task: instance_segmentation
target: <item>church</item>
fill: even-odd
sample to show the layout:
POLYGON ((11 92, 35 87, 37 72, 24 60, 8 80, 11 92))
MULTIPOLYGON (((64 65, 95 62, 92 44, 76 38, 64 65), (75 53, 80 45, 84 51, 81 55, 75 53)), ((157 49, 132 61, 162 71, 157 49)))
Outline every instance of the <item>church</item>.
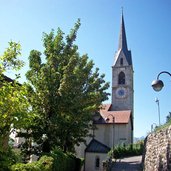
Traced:
POLYGON ((78 156, 84 158, 85 162, 83 170, 86 171, 93 171, 95 170, 102 171, 102 161, 107 159, 107 154, 113 146, 124 144, 129 144, 133 143, 133 132, 134 120, 133 122, 134 117, 133 113, 134 107, 134 100, 133 77, 133 67, 131 51, 128 50, 127 43, 125 27, 123 14, 122 13, 121 20, 119 39, 119 43, 117 51, 114 57, 114 62, 112 66, 112 97, 111 104, 102 104, 100 111, 95 114, 93 118, 93 124, 95 129, 91 131, 93 138, 87 137, 86 140, 86 144, 81 144, 76 150, 78 156))

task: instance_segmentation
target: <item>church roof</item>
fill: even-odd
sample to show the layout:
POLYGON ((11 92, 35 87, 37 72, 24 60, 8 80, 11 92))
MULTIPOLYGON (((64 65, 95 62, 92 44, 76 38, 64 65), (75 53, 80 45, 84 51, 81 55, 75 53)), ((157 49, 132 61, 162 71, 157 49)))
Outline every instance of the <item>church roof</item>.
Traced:
POLYGON ((110 150, 110 148, 102 143, 96 140, 97 139, 92 139, 91 142, 90 142, 85 150, 86 152, 90 152, 103 153, 108 153, 110 150))
POLYGON ((110 104, 106 104, 102 105, 102 106, 99 112, 99 114, 100 115, 99 119, 94 121, 95 124, 109 124, 113 123, 118 124, 128 124, 130 120, 131 116, 131 110, 114 111, 112 111, 110 109, 112 105, 110 104))
POLYGON ((123 49, 125 51, 127 51, 128 50, 127 45, 127 41, 126 36, 125 27, 123 15, 122 13, 121 20, 120 34, 119 37, 119 43, 118 50, 123 49))
POLYGON ((123 52, 129 65, 132 65, 132 61, 131 52, 132 51, 128 50, 127 45, 126 33, 125 29, 124 18, 122 13, 121 20, 120 32, 119 37, 119 43, 118 50, 115 57, 115 61, 114 65, 115 64, 117 60, 121 53, 122 52, 123 52))

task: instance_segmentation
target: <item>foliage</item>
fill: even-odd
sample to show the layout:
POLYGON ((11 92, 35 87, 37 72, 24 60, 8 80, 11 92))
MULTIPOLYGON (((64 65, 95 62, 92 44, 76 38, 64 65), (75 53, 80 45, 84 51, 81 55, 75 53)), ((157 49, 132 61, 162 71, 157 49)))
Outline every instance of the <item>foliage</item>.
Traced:
POLYGON ((39 161, 25 164, 21 163, 16 164, 11 167, 11 171, 52 171, 53 164, 53 160, 55 160, 51 157, 47 156, 42 156, 39 161))
MULTIPOLYGON (((11 129, 11 125, 14 128, 20 128, 29 122, 28 117, 28 103, 26 97, 27 91, 26 93, 26 88, 24 85, 22 86, 17 82, 17 78, 13 80, 10 79, 9 81, 5 79, 4 72, 8 71, 9 69, 12 70, 16 70, 20 69, 23 65, 23 62, 17 58, 20 53, 20 45, 16 43, 10 41, 9 46, 2 56, 0 56, 0 81, 1 79, 0 86, 0 134, 3 138, 8 135, 11 129)), ((0 139, 1 142, 3 140, 1 139, 0 139)))
POLYGON ((13 165, 11 168, 12 171, 69 171, 79 171, 81 167, 81 160, 70 154, 66 154, 62 152, 62 150, 58 148, 57 150, 57 148, 53 150, 52 153, 48 153, 47 155, 43 155, 40 159, 41 160, 31 163, 23 164, 21 163, 13 165))
POLYGON ((78 171, 80 170, 83 163, 81 160, 82 159, 77 158, 71 153, 65 153, 59 148, 55 148, 55 150, 54 148, 50 154, 54 159, 54 165, 53 170, 56 171, 69 171, 67 170, 74 171, 78 171))
POLYGON ((34 50, 30 51, 29 62, 30 69, 27 73, 26 76, 29 82, 26 89, 29 91, 28 99, 32 109, 38 116, 34 121, 30 128, 31 132, 29 135, 25 135, 37 143, 39 150, 40 148, 44 152, 48 152, 59 145, 64 151, 74 151, 74 146, 82 142, 87 135, 91 127, 90 122, 93 113, 98 110, 101 103, 108 98, 108 94, 106 91, 110 85, 104 81, 104 74, 100 75, 98 68, 94 69, 93 61, 89 60, 86 54, 81 56, 78 52, 78 47, 74 43, 80 24, 79 19, 72 30, 69 35, 68 34, 64 40, 64 33, 58 28, 56 35, 53 29, 49 34, 44 33, 43 37, 45 61, 41 52, 34 50))
POLYGON ((18 158, 12 150, 11 148, 7 148, 9 149, 5 151, 7 152, 2 152, 1 150, 0 155, 0 171, 5 171, 3 170, 7 171, 10 170, 10 166, 15 163, 17 162, 18 158))
POLYGON ((0 56, 0 74, 1 74, 7 70, 13 70, 18 71, 24 64, 24 62, 23 61, 18 59, 18 56, 22 55, 21 54, 21 48, 20 44, 12 41, 10 42, 9 43, 9 47, 4 51, 3 55, 0 56))
POLYGON ((18 81, 19 75, 18 75, 13 79, 10 78, 4 75, 9 71, 13 73, 14 72, 19 71, 24 64, 23 60, 18 59, 21 54, 21 48, 19 43, 16 43, 11 41, 10 43, 9 41, 9 46, 0 57, 0 162, 0 168, 3 170, 8 170, 9 166, 14 163, 17 162, 17 158, 13 151, 10 150, 10 146, 9 141, 10 140, 9 136, 12 132, 17 130, 18 129, 24 129, 28 127, 34 117, 34 115, 29 108, 30 108, 29 104, 26 97, 27 95, 27 90, 25 84, 21 85, 18 81))
POLYGON ((8 146, 9 137, 10 133, 16 129, 24 128, 28 125, 29 125, 34 115, 29 111, 29 104, 26 97, 27 93, 27 90, 25 86, 18 83, 17 79, 19 78, 19 75, 16 75, 16 78, 12 80, 4 75, 6 72, 11 71, 9 72, 17 71, 24 65, 23 61, 19 59, 21 48, 19 43, 11 42, 9 42, 9 46, 0 57, 0 110, 0 152, 2 153, 7 152, 9 144, 8 146))
POLYGON ((167 129, 171 124, 171 112, 169 112, 169 113, 166 117, 166 123, 163 124, 159 126, 155 126, 157 127, 153 130, 156 131, 154 132, 159 131, 163 129, 167 129))
POLYGON ((113 155, 115 159, 118 159, 119 158, 131 156, 142 155, 144 147, 144 141, 140 141, 134 144, 132 144, 125 146, 127 145, 120 145, 111 150, 108 154, 111 158, 113 155), (114 152, 114 156, 113 154, 114 152))
POLYGON ((21 153, 21 150, 19 148, 15 148, 11 147, 12 148, 12 152, 15 156, 15 163, 19 163, 23 162, 22 157, 23 157, 21 153))
POLYGON ((64 153, 60 148, 57 148, 53 149, 53 150, 50 155, 51 156, 54 158, 54 171, 69 171, 67 170, 74 171, 79 171, 81 167, 82 163, 81 164, 81 159, 75 157, 73 154, 69 153, 64 153))
POLYGON ((161 130, 166 129, 171 125, 171 120, 169 120, 164 124, 156 127, 154 131, 156 132, 161 130))

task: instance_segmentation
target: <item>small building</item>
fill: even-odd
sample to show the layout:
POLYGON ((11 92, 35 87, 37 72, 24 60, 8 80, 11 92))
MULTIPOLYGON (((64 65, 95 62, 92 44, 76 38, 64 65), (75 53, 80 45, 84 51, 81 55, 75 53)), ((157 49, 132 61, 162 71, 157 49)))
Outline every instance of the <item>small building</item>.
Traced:
POLYGON ((95 139, 92 139, 91 141, 85 150, 85 162, 86 170, 92 170, 93 167, 95 171, 96 170, 103 170, 102 161, 106 159, 107 156, 106 155, 110 150, 111 149, 107 146, 103 144, 95 139))

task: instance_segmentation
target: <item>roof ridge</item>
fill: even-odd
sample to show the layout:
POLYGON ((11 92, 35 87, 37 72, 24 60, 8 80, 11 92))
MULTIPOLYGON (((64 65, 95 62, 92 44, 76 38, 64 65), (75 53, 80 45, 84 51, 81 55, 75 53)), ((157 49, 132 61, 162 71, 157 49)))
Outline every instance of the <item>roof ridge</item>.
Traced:
POLYGON ((93 138, 88 145, 85 150, 87 152, 92 152, 107 153, 110 149, 111 148, 101 142, 93 138), (100 148, 101 147, 103 148, 100 148))

